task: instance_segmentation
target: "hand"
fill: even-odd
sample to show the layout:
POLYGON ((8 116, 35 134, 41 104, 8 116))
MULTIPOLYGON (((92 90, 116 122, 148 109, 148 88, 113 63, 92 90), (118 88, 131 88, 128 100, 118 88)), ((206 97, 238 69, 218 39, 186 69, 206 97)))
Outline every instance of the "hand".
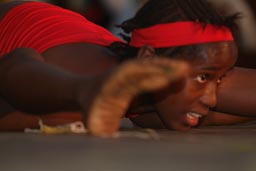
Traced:
POLYGON ((128 61, 120 65, 110 76, 104 83, 99 93, 95 98, 91 105, 89 112, 87 124, 89 130, 93 135, 101 137, 110 137, 114 135, 119 128, 121 120, 128 108, 133 98, 139 94, 145 92, 154 91, 163 88, 167 86, 174 81, 183 77, 188 73, 188 65, 184 62, 169 59, 161 57, 162 58, 158 58, 139 60, 139 59, 128 61))

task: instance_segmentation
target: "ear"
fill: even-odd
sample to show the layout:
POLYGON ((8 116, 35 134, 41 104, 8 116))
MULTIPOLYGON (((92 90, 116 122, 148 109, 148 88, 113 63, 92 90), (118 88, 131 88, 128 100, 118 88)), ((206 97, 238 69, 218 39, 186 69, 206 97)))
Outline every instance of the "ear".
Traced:
POLYGON ((141 47, 138 52, 137 57, 137 58, 142 59, 151 58, 155 56, 155 50, 152 46, 146 45, 142 47, 141 47))

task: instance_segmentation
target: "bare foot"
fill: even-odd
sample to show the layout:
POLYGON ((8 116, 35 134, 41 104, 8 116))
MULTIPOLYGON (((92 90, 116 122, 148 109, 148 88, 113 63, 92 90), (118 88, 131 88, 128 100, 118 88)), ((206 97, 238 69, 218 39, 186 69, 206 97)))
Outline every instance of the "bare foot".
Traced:
POLYGON ((188 65, 184 62, 172 60, 166 58, 158 58, 147 60, 138 60, 138 59, 129 61, 119 66, 106 81, 102 87, 99 93, 96 97, 92 104, 89 112, 88 121, 88 127, 91 133, 96 136, 105 137, 110 137, 114 135, 119 128, 121 120, 128 108, 131 102, 134 97, 141 93, 146 92, 157 90, 165 87, 174 81, 185 76, 188 72, 188 65))

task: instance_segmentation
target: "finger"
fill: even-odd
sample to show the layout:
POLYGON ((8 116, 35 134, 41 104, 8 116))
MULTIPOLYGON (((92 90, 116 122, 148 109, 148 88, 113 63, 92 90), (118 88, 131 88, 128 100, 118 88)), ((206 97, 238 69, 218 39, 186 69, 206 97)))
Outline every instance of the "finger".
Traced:
POLYGON ((122 118, 111 117, 111 114, 109 114, 105 116, 97 115, 98 116, 92 115, 92 117, 90 119, 89 129, 92 134, 96 136, 103 137, 110 137, 112 136, 118 131, 121 119, 122 118))
POLYGON ((188 74, 189 72, 189 67, 188 63, 180 60, 176 60, 163 57, 159 57, 161 58, 155 58, 150 60, 146 60, 149 62, 147 63, 150 63, 161 69, 166 73, 170 80, 173 80, 184 76, 188 74))
POLYGON ((158 58, 160 59, 156 59, 141 61, 136 61, 133 63, 131 62, 123 67, 121 71, 118 73, 114 82, 120 82, 117 84, 116 91, 122 87, 122 91, 124 94, 127 89, 127 93, 136 94, 145 91, 157 90, 158 89, 166 86, 172 82, 176 81, 176 80, 186 76, 189 72, 189 68, 187 63, 181 61, 177 61, 163 58, 158 58))

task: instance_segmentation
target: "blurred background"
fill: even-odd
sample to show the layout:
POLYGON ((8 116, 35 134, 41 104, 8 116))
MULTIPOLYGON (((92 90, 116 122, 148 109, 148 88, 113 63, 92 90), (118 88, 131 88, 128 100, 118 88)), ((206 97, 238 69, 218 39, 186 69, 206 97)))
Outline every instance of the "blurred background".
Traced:
MULTIPOLYGON (((106 28, 110 31, 117 36, 122 31, 114 26, 120 24, 125 20, 133 16, 135 13, 147 0, 36 0, 38 1, 42 1, 50 3, 72 10, 81 14, 93 22, 106 28)), ((239 34, 236 37, 239 46, 239 50, 240 56, 237 65, 243 67, 256 68, 256 0, 208 0, 224 13, 227 14, 231 14, 237 12, 241 12, 242 16, 242 19, 238 21, 239 30, 238 31, 239 34)), ((6 2, 13 1, 15 0, 0 0, 0 2, 6 2)))

